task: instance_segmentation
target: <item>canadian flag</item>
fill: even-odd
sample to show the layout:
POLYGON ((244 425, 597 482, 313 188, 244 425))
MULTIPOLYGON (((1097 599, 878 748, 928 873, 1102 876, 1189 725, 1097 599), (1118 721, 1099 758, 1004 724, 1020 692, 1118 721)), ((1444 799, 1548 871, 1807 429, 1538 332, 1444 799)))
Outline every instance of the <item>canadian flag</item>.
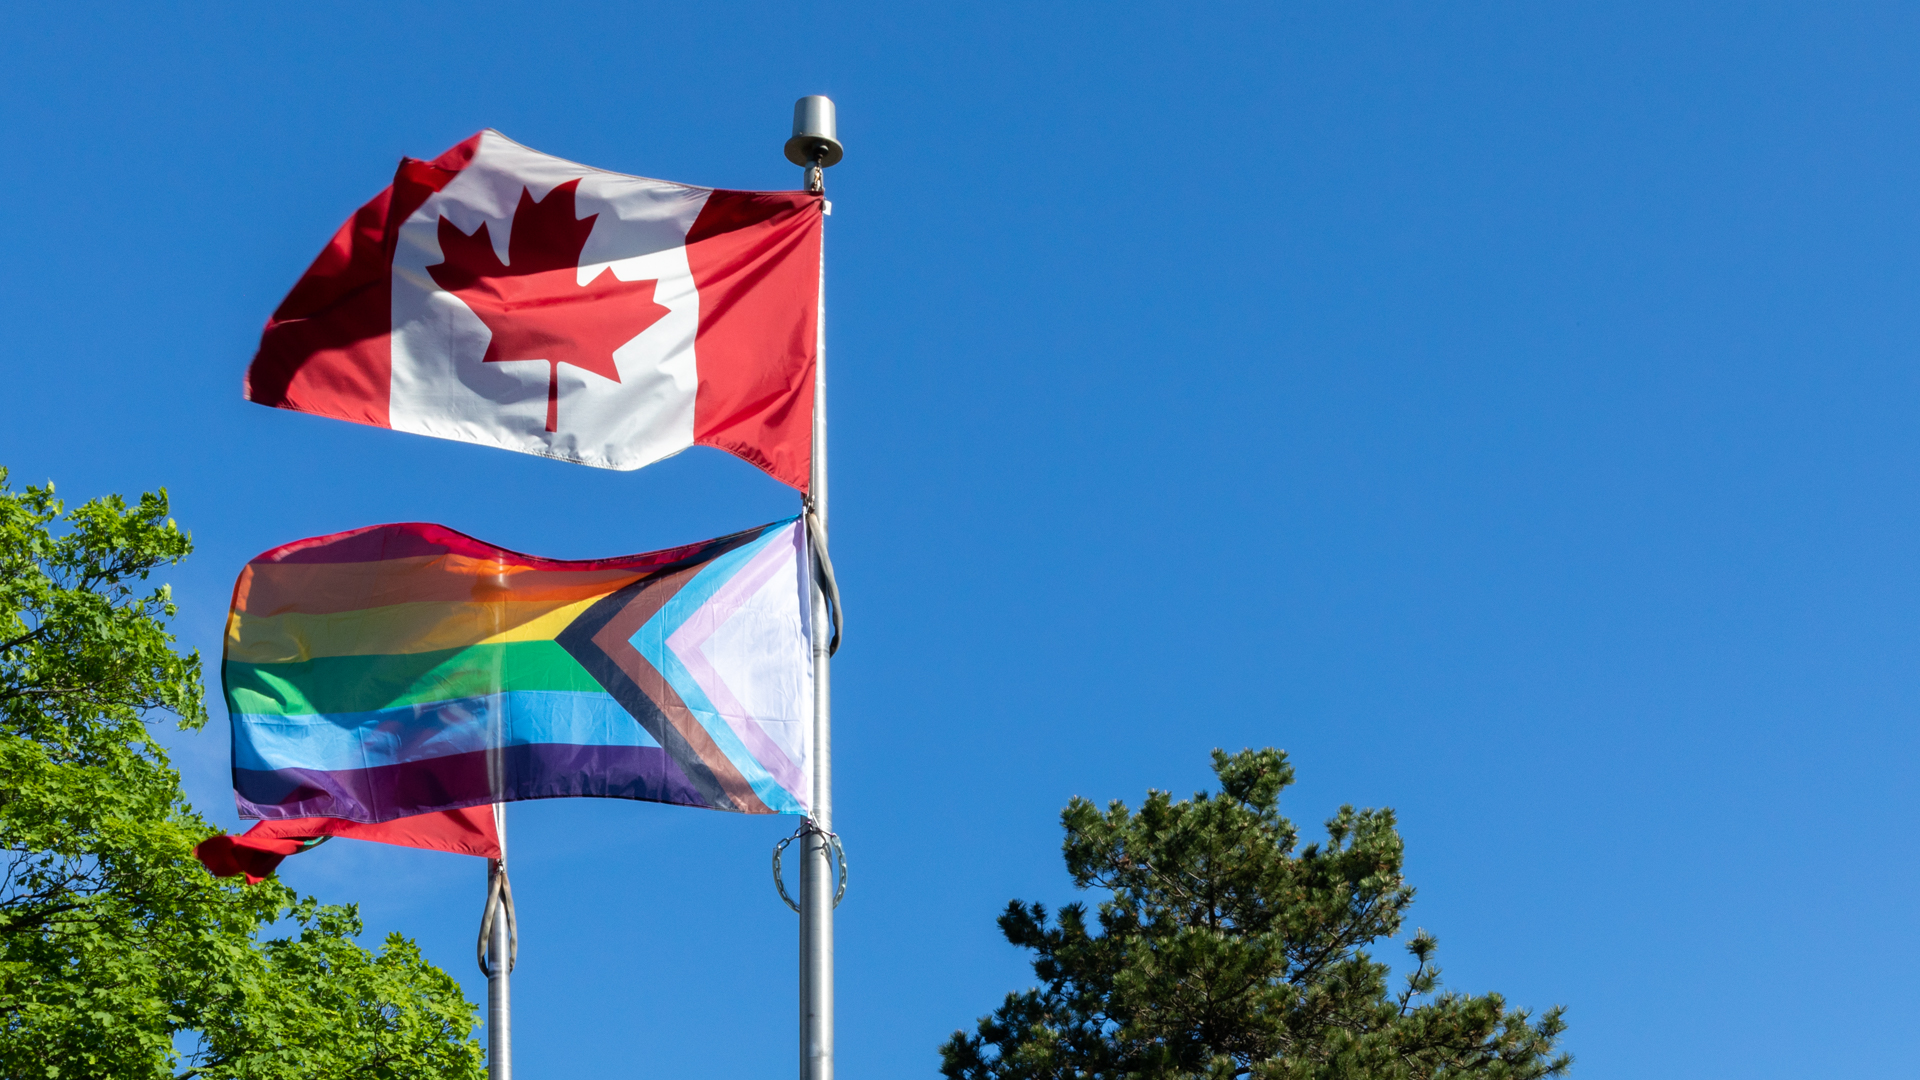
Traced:
POLYGON ((697 187, 602 171, 536 152, 487 129, 429 161, 403 158, 393 183, 344 224, 268 322, 245 382, 246 399, 265 405, 616 469, 636 469, 697 444, 727 450, 803 492, 807 490, 818 327, 823 198, 804 192, 744 192, 697 187))

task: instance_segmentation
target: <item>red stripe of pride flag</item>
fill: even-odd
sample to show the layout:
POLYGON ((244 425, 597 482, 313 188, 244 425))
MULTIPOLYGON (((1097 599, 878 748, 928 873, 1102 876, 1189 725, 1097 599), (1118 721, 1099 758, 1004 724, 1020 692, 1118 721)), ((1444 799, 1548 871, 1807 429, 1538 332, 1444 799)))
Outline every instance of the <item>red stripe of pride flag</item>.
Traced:
POLYGON ((212 874, 223 877, 244 874, 251 885, 271 876, 281 861, 327 838, 340 837, 492 858, 501 856, 491 804, 473 807, 401 818, 381 823, 364 823, 341 819, 314 817, 261 821, 242 836, 216 835, 196 846, 194 854, 212 874))

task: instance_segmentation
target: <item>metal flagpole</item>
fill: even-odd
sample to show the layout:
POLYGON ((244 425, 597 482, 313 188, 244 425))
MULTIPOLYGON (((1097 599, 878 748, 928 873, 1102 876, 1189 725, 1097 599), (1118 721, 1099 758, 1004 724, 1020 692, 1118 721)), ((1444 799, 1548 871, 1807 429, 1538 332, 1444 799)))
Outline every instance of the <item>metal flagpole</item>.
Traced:
MULTIPOLYGON (((830 716, 831 708, 827 600, 818 575, 812 577, 813 667, 815 710, 812 755, 811 828, 803 835, 800 874, 800 1080, 832 1080, 834 1056, 833 912, 835 885, 830 849, 832 825, 830 716)), ((844 151, 837 139, 835 104, 826 96, 810 95, 795 103, 792 136, 784 150, 789 160, 803 167, 806 190, 824 195, 824 168, 839 162, 844 151)), ((822 547, 826 537, 828 500, 824 262, 823 242, 817 329, 809 509, 815 515, 822 547)))
POLYGON ((492 806, 501 858, 488 861, 489 882, 487 903, 480 936, 480 966, 488 981, 487 1054, 489 1080, 511 1080, 512 1069, 509 977, 517 951, 517 932, 506 865, 507 849, 506 807, 502 802, 492 806))

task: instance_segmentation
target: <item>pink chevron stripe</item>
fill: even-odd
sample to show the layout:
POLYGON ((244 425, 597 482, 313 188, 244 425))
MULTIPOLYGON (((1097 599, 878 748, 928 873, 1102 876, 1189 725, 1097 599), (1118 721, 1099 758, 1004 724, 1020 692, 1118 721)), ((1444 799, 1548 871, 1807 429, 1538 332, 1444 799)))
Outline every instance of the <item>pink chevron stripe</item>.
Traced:
POLYGON ((775 542, 760 551, 669 637, 666 643, 760 765, 785 789, 806 803, 808 795, 800 769, 748 714, 701 649, 714 633, 776 574, 790 565, 797 552, 798 524, 789 529, 795 543, 790 546, 775 542))

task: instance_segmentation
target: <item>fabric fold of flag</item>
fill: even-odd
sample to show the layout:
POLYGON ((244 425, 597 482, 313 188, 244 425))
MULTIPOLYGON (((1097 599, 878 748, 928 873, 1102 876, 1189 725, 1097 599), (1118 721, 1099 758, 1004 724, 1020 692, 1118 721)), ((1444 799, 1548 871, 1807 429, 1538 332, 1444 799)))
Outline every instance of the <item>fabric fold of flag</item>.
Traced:
POLYGON ((377 526, 283 545, 250 561, 235 586, 221 673, 232 722, 234 787, 242 816, 261 819, 330 818, 372 823, 505 801, 572 796, 626 798, 754 813, 807 813, 813 705, 809 550, 798 518, 705 542, 620 558, 572 561, 524 556, 430 523, 377 526))
POLYGON ((345 222, 268 320, 244 384, 244 397, 259 404, 615 469, 635 469, 699 444, 726 450, 805 493, 808 487, 825 199, 805 192, 728 191, 612 173, 541 153, 486 129, 429 161, 402 159, 392 183, 345 222))
POLYGON ((196 857, 215 877, 245 875, 251 885, 270 877, 284 859, 334 837, 338 837, 497 859, 501 854, 492 806, 480 806, 370 823, 323 817, 263 820, 240 836, 220 835, 208 838, 193 849, 196 857))

